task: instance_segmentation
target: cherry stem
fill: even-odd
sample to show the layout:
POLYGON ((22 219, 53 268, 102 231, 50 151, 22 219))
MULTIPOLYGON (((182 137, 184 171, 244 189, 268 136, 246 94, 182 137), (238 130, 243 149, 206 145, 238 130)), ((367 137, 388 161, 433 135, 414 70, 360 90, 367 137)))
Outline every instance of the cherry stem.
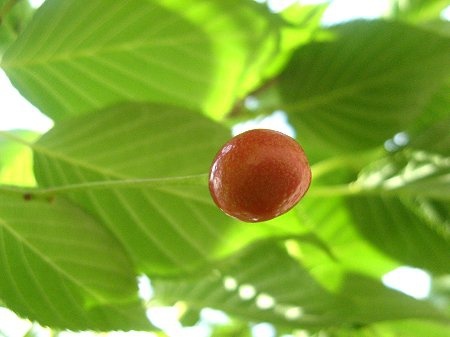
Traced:
POLYGON ((205 186, 207 183, 207 174, 200 174, 196 175, 177 177, 151 178, 139 178, 115 180, 95 181, 44 188, 28 188, 12 186, 0 186, 0 191, 4 192, 21 193, 30 193, 35 196, 46 196, 83 190, 102 189, 131 189, 148 187, 153 188, 162 188, 172 186, 205 186))
MULTIPOLYGON (((51 196, 57 194, 96 189, 129 189, 150 188, 161 189, 173 187, 192 186, 207 186, 208 174, 199 174, 194 175, 175 177, 151 178, 136 178, 86 182, 43 188, 32 188, 13 186, 0 185, 0 192, 8 192, 24 194, 30 194, 34 196, 51 196)), ((340 168, 350 168, 357 169, 358 171, 376 158, 380 158, 384 151, 381 147, 377 149, 357 154, 351 154, 334 157, 314 164, 311 168, 314 180, 340 168)), ((353 183, 338 185, 317 185, 313 184, 308 192, 308 195, 324 197, 333 196, 346 196, 360 194, 384 193, 389 191, 370 190, 353 183)), ((22 144, 32 148, 33 144, 9 132, 0 131, 0 136, 22 144)))

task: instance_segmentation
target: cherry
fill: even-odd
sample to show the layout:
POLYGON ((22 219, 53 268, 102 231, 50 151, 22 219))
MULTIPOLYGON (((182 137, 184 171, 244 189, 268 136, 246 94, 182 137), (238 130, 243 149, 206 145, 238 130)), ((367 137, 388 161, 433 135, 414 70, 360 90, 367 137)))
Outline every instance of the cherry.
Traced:
POLYGON ((276 131, 264 129, 256 129, 239 134, 226 143, 216 155, 211 166, 209 178, 209 189, 212 197, 217 206, 229 215, 245 222, 256 222, 269 220, 286 212, 296 205, 308 190, 311 180, 311 171, 305 154, 302 148, 293 138, 276 131))

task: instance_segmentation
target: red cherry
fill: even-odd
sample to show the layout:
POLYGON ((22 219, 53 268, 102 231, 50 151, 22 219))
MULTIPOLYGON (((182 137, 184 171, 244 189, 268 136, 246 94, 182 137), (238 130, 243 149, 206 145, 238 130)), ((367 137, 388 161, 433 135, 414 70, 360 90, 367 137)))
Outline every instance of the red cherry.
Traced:
POLYGON ((228 141, 217 154, 211 166, 209 180, 209 187, 212 198, 219 208, 229 215, 245 222, 256 222, 269 220, 286 212, 296 205, 308 190, 311 180, 311 171, 305 154, 302 148, 293 138, 276 131, 264 129, 255 129, 240 134, 228 141))

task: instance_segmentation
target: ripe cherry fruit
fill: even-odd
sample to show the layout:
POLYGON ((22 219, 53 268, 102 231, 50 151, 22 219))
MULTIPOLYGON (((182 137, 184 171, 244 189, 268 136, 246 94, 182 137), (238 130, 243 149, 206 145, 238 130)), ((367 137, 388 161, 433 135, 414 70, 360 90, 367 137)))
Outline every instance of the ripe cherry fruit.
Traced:
POLYGON ((245 222, 256 222, 269 220, 286 212, 296 205, 308 190, 311 180, 311 171, 304 151, 294 139, 286 135, 276 131, 264 129, 255 129, 243 133, 233 138, 225 144, 217 154, 211 166, 209 178, 209 187, 212 198, 219 208, 229 215, 245 222))

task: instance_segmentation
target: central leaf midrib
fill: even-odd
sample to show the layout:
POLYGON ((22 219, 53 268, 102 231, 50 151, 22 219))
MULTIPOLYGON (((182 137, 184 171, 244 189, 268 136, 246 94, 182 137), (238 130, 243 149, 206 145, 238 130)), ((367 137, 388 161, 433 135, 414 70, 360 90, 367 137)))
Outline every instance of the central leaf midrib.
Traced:
POLYGON ((189 42, 189 46, 193 43, 198 42, 202 42, 203 38, 198 36, 194 36, 186 40, 186 36, 181 39, 163 39, 147 41, 140 41, 126 42, 103 48, 88 48, 72 53, 68 52, 49 55, 45 58, 34 57, 29 59, 20 60, 20 58, 16 56, 9 61, 4 61, 0 63, 1 68, 7 69, 22 68, 33 66, 46 65, 52 63, 63 62, 70 63, 78 59, 88 57, 93 58, 97 58, 103 55, 108 54, 124 52, 158 46, 180 46, 180 41, 189 42))

